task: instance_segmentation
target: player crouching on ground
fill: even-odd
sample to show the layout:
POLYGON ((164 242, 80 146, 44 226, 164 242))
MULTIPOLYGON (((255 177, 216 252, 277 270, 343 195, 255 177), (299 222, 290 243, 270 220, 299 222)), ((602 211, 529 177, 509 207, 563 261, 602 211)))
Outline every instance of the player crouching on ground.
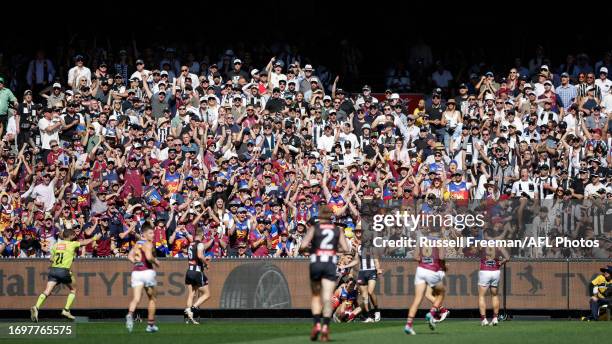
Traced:
POLYGON ((310 337, 311 341, 316 341, 321 333, 321 341, 329 341, 329 326, 332 313, 331 301, 336 283, 337 252, 339 247, 344 253, 349 251, 347 240, 342 229, 334 225, 331 221, 332 211, 328 206, 322 205, 319 210, 318 221, 310 227, 303 240, 300 246, 301 251, 309 248, 310 254, 310 264, 309 268, 312 294, 311 307, 314 322, 310 337))
POLYGON ((72 321, 76 318, 70 314, 70 308, 76 297, 76 290, 74 286, 73 276, 71 271, 71 267, 77 251, 81 246, 85 246, 101 238, 98 233, 92 238, 84 240, 76 241, 76 235, 73 229, 65 229, 61 236, 63 238, 53 245, 51 249, 51 266, 48 275, 48 280, 46 288, 44 292, 40 294, 36 303, 30 310, 32 321, 38 322, 38 312, 48 297, 56 286, 62 284, 66 285, 70 291, 67 298, 65 306, 61 314, 72 321))
POLYGON ((377 322, 381 319, 376 297, 374 293, 376 286, 377 277, 382 274, 382 270, 379 261, 375 256, 372 247, 368 246, 369 240, 367 240, 359 246, 356 254, 352 262, 345 266, 340 266, 341 269, 346 268, 350 268, 359 265, 359 271, 357 281, 359 288, 361 308, 365 314, 366 318, 363 322, 377 322))
MULTIPOLYGON (((415 298, 409 310, 407 322, 403 331, 407 334, 412 335, 416 334, 413 327, 413 322, 421 302, 426 293, 428 286, 432 288, 432 295, 434 298, 433 306, 426 316, 430 329, 434 330, 436 326, 436 319, 440 319, 440 311, 442 303, 444 299, 446 290, 443 284, 443 279, 444 275, 439 271, 446 271, 445 260, 445 252, 444 248, 424 246, 418 248, 415 252, 414 258, 419 262, 416 272, 414 281, 415 287, 415 298)), ((434 231, 430 231, 427 236, 430 242, 439 240, 438 233, 434 231)), ((426 230, 424 227, 424 234, 426 230)))
POLYGON ((582 317, 582 320, 592 320, 597 321, 599 318, 599 309, 604 305, 611 306, 612 302, 612 265, 607 265, 609 266, 599 269, 602 273, 592 280, 590 285, 591 297, 589 301, 591 314, 587 317, 582 317))
POLYGON ((154 254, 155 248, 153 243, 154 233, 153 227, 149 222, 142 227, 142 240, 139 240, 129 253, 128 258, 133 264, 133 270, 131 276, 131 286, 133 290, 133 298, 129 305, 129 309, 126 318, 126 327, 130 333, 133 328, 133 314, 140 301, 144 289, 149 299, 148 306, 148 318, 146 332, 156 332, 159 330, 155 323, 156 299, 156 273, 153 267, 159 267, 159 263, 154 254))
POLYGON ((358 291, 356 287, 357 286, 353 278, 349 278, 347 282, 341 284, 337 289, 332 300, 332 307, 334 310, 333 318, 335 322, 352 322, 362 311, 357 302, 358 296, 358 291))

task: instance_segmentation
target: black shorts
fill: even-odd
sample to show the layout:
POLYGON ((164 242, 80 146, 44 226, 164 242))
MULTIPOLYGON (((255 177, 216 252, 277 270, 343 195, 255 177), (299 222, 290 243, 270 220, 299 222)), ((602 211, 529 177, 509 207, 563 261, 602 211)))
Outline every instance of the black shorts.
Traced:
POLYGON ((53 267, 49 269, 48 280, 48 281, 52 281, 57 283, 60 284, 71 284, 73 283, 72 274, 69 269, 53 267))
POLYGON ((208 280, 206 276, 203 272, 199 271, 188 270, 185 277, 185 284, 187 285, 191 285, 198 288, 201 287, 208 285, 208 280))
POLYGON ((377 280, 377 274, 376 270, 363 270, 358 272, 357 284, 361 285, 365 285, 368 284, 368 281, 373 280, 377 280))
POLYGON ((7 128, 8 124, 8 120, 9 118, 8 114, 0 114, 0 123, 2 123, 3 131, 3 133, 6 133, 7 128))
POLYGON ((321 279, 325 279, 333 281, 336 281, 337 278, 336 273, 336 264, 329 262, 315 262, 310 264, 310 279, 313 281, 320 281, 321 279))

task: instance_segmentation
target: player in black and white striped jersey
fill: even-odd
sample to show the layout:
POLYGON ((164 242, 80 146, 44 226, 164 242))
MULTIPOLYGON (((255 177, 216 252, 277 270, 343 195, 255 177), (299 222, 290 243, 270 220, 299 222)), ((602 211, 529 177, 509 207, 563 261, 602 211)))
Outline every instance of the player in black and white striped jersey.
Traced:
POLYGON ((310 339, 316 341, 321 334, 321 341, 329 341, 329 326, 333 310, 331 305, 331 301, 336 284, 337 254, 338 251, 349 252, 349 246, 343 230, 332 222, 331 219, 333 213, 330 207, 325 204, 319 207, 318 220, 309 229, 302 241, 300 247, 301 250, 309 249, 310 253, 310 264, 309 268, 311 283, 312 298, 311 307, 313 318, 313 327, 311 332, 310 339))
POLYGON ((377 299, 374 292, 378 275, 382 274, 379 261, 375 256, 372 247, 363 244, 358 246, 357 253, 352 262, 345 266, 340 267, 343 268, 348 268, 359 265, 359 271, 357 281, 360 291, 360 305, 367 317, 364 322, 378 322, 381 318, 377 305, 377 299))
POLYGON ((205 256, 204 252, 208 245, 203 242, 203 234, 201 229, 197 229, 194 240, 188 247, 188 267, 185 278, 185 283, 188 288, 187 308, 184 311, 187 318, 187 323, 199 324, 193 317, 199 315, 199 306, 208 300, 210 296, 208 279, 203 271, 208 268, 209 257, 205 256), (198 296, 197 297, 194 303, 194 296, 198 296))

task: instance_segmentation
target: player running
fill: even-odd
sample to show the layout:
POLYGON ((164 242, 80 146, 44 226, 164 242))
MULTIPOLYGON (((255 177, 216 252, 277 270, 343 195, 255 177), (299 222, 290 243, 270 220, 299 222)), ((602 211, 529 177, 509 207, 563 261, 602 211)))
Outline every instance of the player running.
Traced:
POLYGON ((142 239, 137 242, 128 255, 128 259, 134 264, 131 276, 131 286, 133 290, 133 298, 129 305, 128 313, 126 316, 126 327, 130 333, 133 328, 133 314, 140 301, 144 289, 149 299, 148 306, 148 318, 146 332, 156 332, 159 330, 155 323, 156 299, 156 273, 153 267, 159 267, 159 262, 155 257, 153 253, 155 249, 153 244, 154 232, 153 227, 148 223, 143 226, 142 233, 142 239))
POLYGON ((210 298, 210 294, 207 277, 204 273, 204 269, 208 269, 208 263, 211 257, 206 257, 204 253, 206 246, 202 241, 202 229, 197 229, 194 240, 188 247, 188 267, 185 278, 185 283, 188 287, 187 307, 184 312, 187 318, 187 323, 200 324, 194 318, 194 316, 199 316, 199 307, 210 298), (193 303, 194 296, 198 299, 193 303))
POLYGON ((73 276, 71 271, 71 267, 77 251, 81 246, 85 246, 99 239, 101 235, 97 234, 89 239, 76 241, 76 235, 73 229, 65 229, 62 234, 62 238, 52 246, 50 259, 51 265, 48 275, 48 280, 45 291, 40 294, 36 303, 30 310, 31 314, 31 320, 38 323, 38 312, 48 297, 57 285, 64 284, 70 291, 67 298, 65 306, 61 313, 65 317, 71 320, 76 319, 70 312, 70 308, 76 297, 76 290, 74 286, 73 276))
POLYGON ((328 206, 322 205, 319 210, 318 220, 308 231, 301 243, 300 249, 305 251, 310 245, 310 274, 312 295, 311 308, 314 322, 310 337, 311 341, 316 341, 321 333, 321 341, 329 341, 329 326, 332 313, 331 301, 333 292, 336 284, 336 272, 337 258, 336 254, 339 247, 343 252, 348 252, 349 248, 342 229, 334 225, 331 221, 332 211, 328 206))
MULTIPOLYGON (((440 308, 445 296, 445 288, 443 284, 443 275, 439 271, 446 271, 445 262, 445 248, 431 247, 433 245, 427 245, 415 250, 415 259, 419 262, 415 276, 415 298, 409 310, 407 321, 404 330, 405 334, 415 335, 416 333, 413 328, 413 321, 422 300, 427 290, 428 286, 432 288, 432 295, 434 299, 432 307, 426 316, 430 329, 434 330, 436 326, 436 320, 440 318, 440 308)), ((428 238, 431 242, 439 240, 437 236, 432 236, 433 232, 430 232, 428 238)))
POLYGON ((343 268, 350 268, 359 264, 360 268, 358 273, 357 284, 358 284, 361 297, 361 307, 366 316, 365 322, 376 322, 380 321, 380 313, 377 306, 377 300, 374 291, 376 287, 377 276, 383 273, 378 259, 373 256, 372 247, 367 247, 361 244, 358 248, 358 252, 352 262, 345 266, 340 267, 343 268))
POLYGON ((494 326, 498 325, 498 318, 500 303, 498 293, 498 289, 500 278, 500 269, 509 259, 509 253, 502 247, 497 248, 493 247, 487 247, 480 250, 480 261, 479 280, 478 284, 479 288, 479 296, 478 301, 481 320, 481 326, 485 326, 489 325, 494 326), (493 312, 493 316, 491 322, 489 323, 486 318, 486 296, 487 290, 490 290, 493 312))
MULTIPOLYGON (((435 318, 434 317, 434 322, 436 323, 444 321, 448 316, 451 312, 446 308, 440 305, 439 310, 439 319, 435 318)), ((427 289, 425 294, 425 298, 430 301, 433 305, 436 300, 436 295, 434 295, 433 288, 427 285, 427 289)), ((441 280, 444 281, 445 277, 445 271, 441 270, 440 269, 439 273, 441 276, 441 280)))

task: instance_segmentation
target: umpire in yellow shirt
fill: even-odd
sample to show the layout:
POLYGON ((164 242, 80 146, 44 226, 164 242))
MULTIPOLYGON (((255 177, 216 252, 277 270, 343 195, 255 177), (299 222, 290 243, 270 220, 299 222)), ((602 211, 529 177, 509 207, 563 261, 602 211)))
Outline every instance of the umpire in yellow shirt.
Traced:
POLYGON ((66 304, 61 314, 72 321, 76 318, 70 312, 70 308, 76 297, 76 290, 71 270, 72 264, 76 256, 76 252, 79 247, 85 246, 94 241, 100 240, 100 234, 96 234, 93 238, 82 240, 76 240, 76 235, 73 229, 65 229, 61 235, 62 239, 55 243, 51 250, 51 265, 48 276, 48 280, 46 288, 44 292, 40 294, 36 303, 30 310, 32 321, 38 322, 38 312, 40 308, 51 294, 56 285, 63 284, 67 286, 70 291, 67 298, 66 304))
POLYGON ((599 316, 599 308, 604 304, 610 305, 611 301, 612 293, 612 265, 607 265, 609 266, 599 269, 602 273, 592 280, 590 286, 591 295, 590 302, 590 306, 591 314, 587 320, 598 320, 599 316))

